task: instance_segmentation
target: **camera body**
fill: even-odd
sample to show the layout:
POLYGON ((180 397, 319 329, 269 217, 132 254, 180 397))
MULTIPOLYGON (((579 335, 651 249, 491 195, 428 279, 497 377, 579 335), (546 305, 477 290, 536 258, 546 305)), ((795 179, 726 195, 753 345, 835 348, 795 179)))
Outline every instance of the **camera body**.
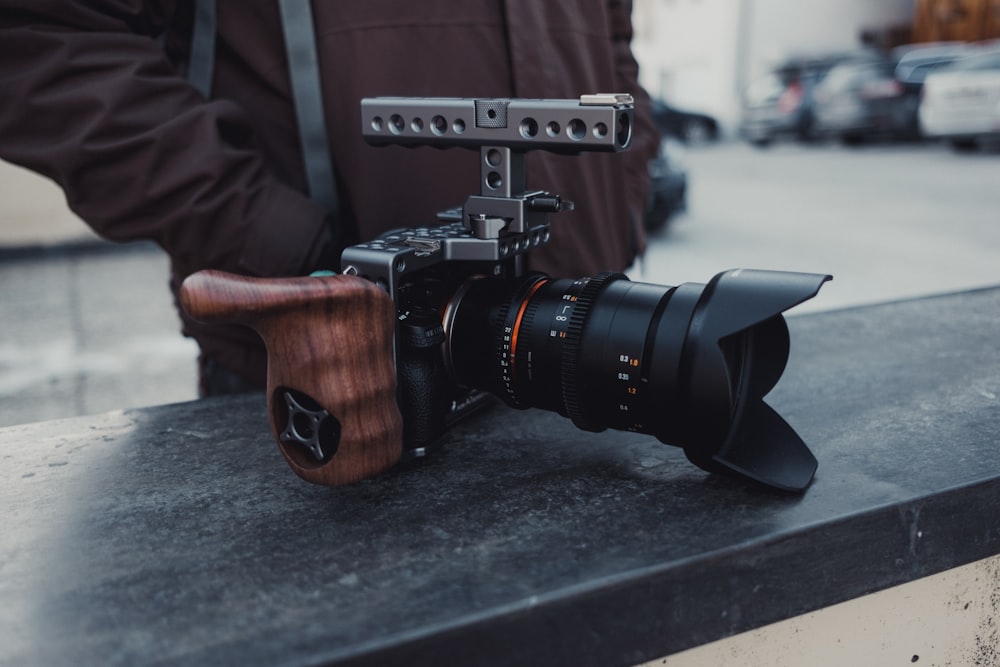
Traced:
POLYGON ((373 145, 464 147, 480 150, 480 193, 470 196, 463 206, 438 213, 438 225, 394 230, 371 241, 348 247, 342 255, 341 272, 371 280, 390 295, 398 311, 394 355, 399 380, 398 401, 404 424, 404 458, 424 455, 454 420, 489 401, 487 394, 456 382, 461 373, 452 363, 450 321, 468 281, 484 278, 511 282, 522 276, 525 255, 550 241, 550 215, 571 208, 573 204, 550 192, 526 189, 524 157, 529 149, 569 154, 587 151, 619 152, 630 145, 634 111, 632 96, 624 94, 584 95, 579 100, 436 98, 372 98, 361 101, 363 138, 373 145))
POLYGON ((632 138, 634 111, 631 95, 586 95, 576 100, 440 98, 374 98, 362 100, 362 132, 369 144, 474 148, 480 154, 480 190, 457 208, 439 214, 439 225, 396 230, 344 250, 341 274, 290 278, 253 278, 206 270, 189 276, 181 287, 181 305, 196 321, 241 323, 257 330, 268 349, 267 401, 272 433, 290 468, 307 481, 330 485, 349 483, 383 472, 401 459, 423 456, 455 420, 494 396, 514 407, 547 409, 566 416, 580 429, 599 431, 610 428, 648 434, 683 450, 690 461, 705 470, 733 475, 785 491, 802 492, 812 480, 818 462, 797 433, 763 399, 784 372, 790 340, 782 312, 816 295, 830 275, 737 269, 719 273, 708 282, 667 286, 633 282, 618 272, 565 280, 523 270, 525 255, 550 241, 550 216, 573 206, 557 194, 526 188, 525 153, 533 149, 570 154, 588 151, 616 152, 627 149, 632 138))

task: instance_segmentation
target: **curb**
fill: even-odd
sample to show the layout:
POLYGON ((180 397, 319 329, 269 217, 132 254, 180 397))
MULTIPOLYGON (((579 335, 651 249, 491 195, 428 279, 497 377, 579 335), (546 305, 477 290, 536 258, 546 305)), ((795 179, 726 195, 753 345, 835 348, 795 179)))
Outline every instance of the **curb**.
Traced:
POLYGON ((162 252, 158 245, 151 241, 121 242, 113 242, 97 238, 93 239, 81 239, 49 244, 34 244, 0 247, 0 263, 8 263, 55 260, 113 254, 162 252))

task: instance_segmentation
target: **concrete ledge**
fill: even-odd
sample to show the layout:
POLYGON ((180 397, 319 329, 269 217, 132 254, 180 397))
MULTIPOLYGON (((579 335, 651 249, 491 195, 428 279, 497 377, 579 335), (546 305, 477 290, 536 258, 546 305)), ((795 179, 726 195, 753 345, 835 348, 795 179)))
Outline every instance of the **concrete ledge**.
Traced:
POLYGON ((701 472, 678 451, 637 433, 582 433, 556 414, 497 408, 454 429, 439 456, 358 484, 334 489, 309 486, 288 471, 268 431, 263 395, 197 402, 0 429, 0 534, 0 563, 0 660, 16 664, 265 664, 408 665, 637 664, 1000 554, 1000 347, 1000 288, 789 318, 793 351, 787 372, 769 400, 811 445, 821 463, 816 479, 804 497, 779 494, 701 472))

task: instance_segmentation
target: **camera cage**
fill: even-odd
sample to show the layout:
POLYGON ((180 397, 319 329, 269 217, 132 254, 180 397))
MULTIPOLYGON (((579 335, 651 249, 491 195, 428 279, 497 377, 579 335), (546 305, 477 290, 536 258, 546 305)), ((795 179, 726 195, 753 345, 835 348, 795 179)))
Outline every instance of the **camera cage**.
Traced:
POLYGON ((364 136, 371 144, 480 148, 481 192, 468 198, 463 207, 439 214, 444 226, 401 229, 347 249, 341 258, 344 275, 277 279, 250 278, 214 271, 196 272, 181 285, 181 306, 197 321, 239 323, 256 329, 268 348, 268 406, 273 436, 289 464, 303 479, 322 484, 350 483, 382 471, 399 461, 424 455, 453 421, 479 406, 481 397, 498 396, 497 381, 507 387, 519 348, 529 360, 536 344, 549 351, 556 362, 545 367, 547 400, 521 402, 509 391, 510 405, 559 411, 584 430, 629 429, 656 436, 665 443, 683 448, 689 460, 707 471, 729 473, 782 490, 801 493, 811 481, 818 463, 804 441, 763 399, 780 377, 788 358, 789 338, 782 312, 816 295, 830 275, 737 269, 718 274, 706 285, 687 283, 674 287, 632 283, 619 273, 574 280, 519 274, 524 253, 549 241, 549 214, 572 208, 556 194, 525 189, 524 152, 537 149, 565 153, 624 150, 631 141, 633 105, 628 95, 600 95, 571 100, 514 100, 431 98, 376 98, 363 101, 364 136), (501 371, 479 383, 457 375, 440 353, 453 335, 463 338, 463 365, 501 371), (603 387, 611 380, 615 392, 582 404, 578 386, 603 387), (448 296, 443 320, 436 297, 448 296), (598 349, 625 352, 606 356, 587 353, 598 349), (633 384, 632 367, 640 369, 639 384, 633 384), (636 399, 619 400, 622 390, 636 399), (525 345, 516 346, 519 328, 525 345))
POLYGON ((501 265, 513 264, 515 273, 520 271, 520 257, 550 240, 549 214, 572 209, 573 203, 543 190, 527 190, 524 158, 527 151, 540 150, 563 154, 587 152, 621 152, 631 145, 635 100, 629 94, 591 94, 572 99, 441 98, 379 97, 361 100, 362 136, 371 145, 429 146, 438 148, 461 147, 480 150, 480 194, 469 196, 463 206, 438 213, 441 226, 408 228, 386 233, 376 239, 347 248, 342 255, 342 272, 370 279, 396 299, 400 283, 408 275, 448 260, 493 263, 496 274, 502 271, 501 265))

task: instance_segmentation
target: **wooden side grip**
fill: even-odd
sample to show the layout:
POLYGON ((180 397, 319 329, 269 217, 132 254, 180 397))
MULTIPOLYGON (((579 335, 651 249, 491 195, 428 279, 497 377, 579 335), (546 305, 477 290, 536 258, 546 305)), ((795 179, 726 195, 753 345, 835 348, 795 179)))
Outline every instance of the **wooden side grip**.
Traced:
POLYGON ((306 277, 265 279, 244 277, 217 271, 202 271, 187 277, 180 290, 181 306, 195 321, 244 324, 256 330, 265 342, 268 356, 267 395, 271 429, 284 457, 299 476, 313 483, 332 485, 348 483, 374 475, 394 465, 402 454, 402 420, 396 400, 396 374, 393 362, 395 308, 389 295, 367 280, 351 276, 306 277))

